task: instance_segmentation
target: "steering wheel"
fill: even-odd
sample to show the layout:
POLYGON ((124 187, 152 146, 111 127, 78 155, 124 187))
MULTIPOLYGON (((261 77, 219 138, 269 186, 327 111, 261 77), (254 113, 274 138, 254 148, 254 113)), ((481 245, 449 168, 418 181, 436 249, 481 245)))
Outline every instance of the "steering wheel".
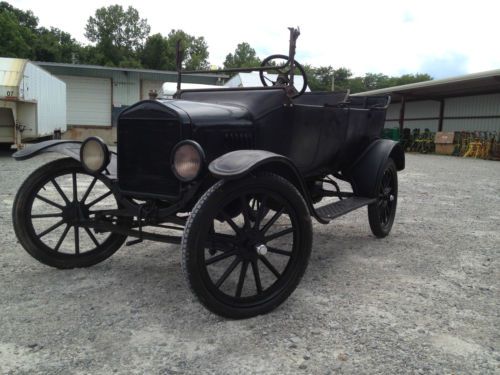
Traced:
MULTIPOLYGON (((298 70, 300 74, 294 74, 294 78, 300 75, 303 77, 303 82, 302 86, 299 91, 294 87, 290 86, 290 68, 291 67, 287 66, 281 69, 277 68, 270 68, 269 70, 272 72, 276 72, 278 76, 274 81, 269 77, 264 74, 264 71, 259 71, 260 80, 265 87, 272 86, 281 86, 290 87, 293 91, 291 97, 295 98, 303 94, 307 87, 308 82, 305 70, 301 64, 294 60, 294 67, 298 70)), ((262 62, 261 65, 262 66, 276 65, 278 67, 283 65, 289 60, 288 56, 279 54, 267 56, 262 62), (271 60, 285 60, 276 62, 271 60)))

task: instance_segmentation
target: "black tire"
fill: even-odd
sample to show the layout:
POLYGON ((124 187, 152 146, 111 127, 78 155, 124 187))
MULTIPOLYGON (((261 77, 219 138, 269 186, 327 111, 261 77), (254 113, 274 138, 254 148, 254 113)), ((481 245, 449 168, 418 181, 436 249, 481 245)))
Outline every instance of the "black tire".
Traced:
POLYGON ((398 188, 397 171, 395 164, 392 158, 389 157, 377 182, 377 200, 375 203, 368 205, 368 215, 370 227, 373 234, 377 237, 382 238, 387 236, 390 232, 395 218, 397 203, 398 188))
MULTIPOLYGON (((303 78, 303 84, 299 91, 297 89, 297 94, 293 96, 295 98, 301 95, 306 91, 308 83, 307 75, 302 65, 295 60, 294 61, 294 66, 300 73, 303 78)), ((262 61, 261 66, 268 66, 272 60, 276 60, 278 59, 288 61, 289 57, 286 55, 279 54, 275 54, 267 57, 262 61)), ((265 87, 272 86, 280 85, 280 82, 274 82, 264 75, 264 71, 259 71, 259 75, 261 82, 265 87)), ((280 75, 284 76, 289 77, 290 71, 291 70, 284 72, 277 68, 273 70, 280 75)), ((283 64, 277 63, 278 66, 283 64)))
POLYGON ((111 204, 118 205, 109 188, 107 179, 103 176, 92 176, 85 172, 79 162, 73 159, 66 158, 53 161, 37 169, 24 182, 17 193, 13 206, 13 224, 16 235, 20 243, 29 254, 42 263, 54 267, 64 269, 87 267, 94 265, 108 258, 120 248, 127 236, 114 233, 97 234, 90 229, 78 225, 80 217, 88 219, 92 213, 91 208, 96 205, 111 204), (78 191, 78 184, 82 179, 91 181, 80 199, 78 196, 83 190, 78 191), (60 182, 70 182, 70 195, 66 186, 60 182), (45 224, 46 229, 42 231, 36 229, 45 224), (68 239, 73 236, 73 244, 68 244, 68 239), (92 199, 97 192, 98 198, 92 199), (84 245, 90 246, 86 251, 84 245), (98 190, 105 191, 102 195, 98 190), (46 196, 52 191, 51 197, 46 196), (52 220, 51 224, 45 223, 52 220))
POLYGON ((188 284, 193 293, 206 308, 219 315, 240 320, 269 312, 285 301, 298 285, 307 267, 312 245, 312 227, 310 215, 303 197, 291 183, 279 176, 268 173, 235 181, 220 181, 207 190, 194 207, 187 222, 182 239, 182 266, 188 284), (256 216, 251 215, 248 203, 251 199, 260 201, 256 216))

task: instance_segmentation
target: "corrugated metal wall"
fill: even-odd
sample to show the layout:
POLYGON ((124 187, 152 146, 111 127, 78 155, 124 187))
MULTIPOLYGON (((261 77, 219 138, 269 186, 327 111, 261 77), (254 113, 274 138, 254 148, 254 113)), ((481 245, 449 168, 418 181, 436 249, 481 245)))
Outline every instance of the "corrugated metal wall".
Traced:
POLYGON ((449 98, 445 100, 443 131, 495 131, 500 132, 500 93, 493 94, 453 98, 449 98))
MULTIPOLYGON (((500 93, 496 94, 492 94, 450 98, 445 98, 445 103, 443 119, 443 131, 492 131, 500 132, 500 93)), ((422 130, 426 128, 437 132, 439 121, 440 102, 436 100, 423 100, 421 101, 412 101, 406 102, 405 109, 405 122, 404 126, 411 129, 418 128, 422 130)), ((390 105, 387 112, 385 128, 399 127, 399 116, 401 105, 399 102, 390 105)))
POLYGON ((56 128, 66 131, 66 87, 65 83, 34 64, 28 61, 24 71, 24 76, 19 86, 23 90, 24 96, 24 100, 37 102, 36 114, 37 118, 37 126, 36 133, 32 130, 26 129, 22 136, 25 137, 51 135, 56 128))

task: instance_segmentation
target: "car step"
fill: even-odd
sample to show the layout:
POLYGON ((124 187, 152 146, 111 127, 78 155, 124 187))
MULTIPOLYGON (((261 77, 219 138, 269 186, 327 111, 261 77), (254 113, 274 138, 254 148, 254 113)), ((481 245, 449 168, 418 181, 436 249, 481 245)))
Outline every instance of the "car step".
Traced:
POLYGON ((316 208, 316 212, 318 216, 322 219, 326 221, 332 220, 359 208, 372 203, 376 201, 376 198, 356 197, 352 197, 338 201, 316 208))

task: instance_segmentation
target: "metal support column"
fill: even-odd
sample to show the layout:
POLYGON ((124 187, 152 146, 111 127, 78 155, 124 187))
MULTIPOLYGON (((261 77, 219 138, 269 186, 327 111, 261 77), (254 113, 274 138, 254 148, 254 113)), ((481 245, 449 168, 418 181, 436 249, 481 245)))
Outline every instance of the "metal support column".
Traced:
POLYGON ((405 104, 406 100, 404 95, 402 95, 401 100, 401 104, 399 118, 399 124, 400 134, 403 134, 404 123, 405 115, 405 104))
POLYGON ((443 122, 444 114, 445 100, 441 98, 440 103, 439 121, 438 124, 438 131, 441 132, 443 131, 443 122))

